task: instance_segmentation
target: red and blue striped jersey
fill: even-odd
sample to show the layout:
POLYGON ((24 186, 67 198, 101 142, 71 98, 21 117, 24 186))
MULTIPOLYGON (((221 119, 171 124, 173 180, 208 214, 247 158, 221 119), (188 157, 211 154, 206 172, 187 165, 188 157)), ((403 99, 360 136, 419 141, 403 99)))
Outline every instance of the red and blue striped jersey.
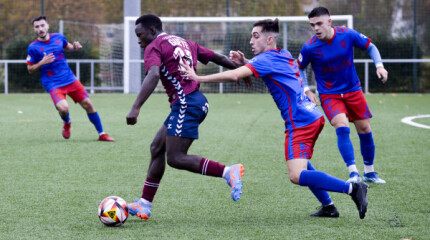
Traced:
POLYGON ((61 34, 57 33, 52 33, 48 41, 42 41, 36 40, 29 45, 27 51, 27 64, 32 65, 37 63, 43 59, 45 52, 47 56, 51 53, 53 53, 55 57, 55 61, 51 63, 43 65, 40 69, 41 73, 41 82, 45 89, 49 92, 52 88, 57 87, 62 87, 70 84, 77 80, 75 76, 69 66, 66 60, 63 49, 69 44, 65 37, 61 34))
POLYGON ((251 69, 255 77, 261 77, 268 88, 285 122, 286 129, 292 130, 295 128, 306 126, 310 124, 322 116, 321 112, 317 108, 304 93, 303 88, 303 83, 300 77, 297 65, 290 53, 286 50, 277 48, 279 49, 272 49, 257 55, 248 62, 245 66, 251 69))
POLYGON ((310 63, 311 63, 316 79, 318 91, 323 94, 339 94, 361 90, 361 85, 354 66, 353 55, 353 51, 354 47, 365 49, 369 46, 371 39, 352 29, 345 27, 334 27, 334 34, 332 39, 325 41, 318 39, 315 35, 303 45, 298 60, 299 67, 303 69, 310 63))

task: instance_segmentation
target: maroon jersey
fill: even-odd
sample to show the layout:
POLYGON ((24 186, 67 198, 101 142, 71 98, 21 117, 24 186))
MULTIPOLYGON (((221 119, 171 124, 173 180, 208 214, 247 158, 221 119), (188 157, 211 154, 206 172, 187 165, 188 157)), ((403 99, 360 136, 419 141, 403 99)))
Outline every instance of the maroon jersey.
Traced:
POLYGON ((212 59, 214 55, 213 51, 199 45, 192 41, 186 40, 177 36, 162 33, 147 46, 144 51, 145 73, 147 74, 150 67, 153 66, 160 66, 160 78, 168 96, 171 104, 177 100, 199 89, 199 84, 197 81, 187 78, 181 76, 180 68, 182 68, 179 63, 182 62, 189 65, 196 71, 197 61, 207 64, 212 59))

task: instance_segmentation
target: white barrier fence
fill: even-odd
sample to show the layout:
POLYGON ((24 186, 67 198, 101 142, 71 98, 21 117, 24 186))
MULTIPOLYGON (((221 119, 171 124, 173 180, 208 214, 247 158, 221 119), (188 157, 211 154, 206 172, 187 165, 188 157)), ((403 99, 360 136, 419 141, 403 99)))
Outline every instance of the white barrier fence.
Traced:
MULTIPOLYGON (((90 86, 85 86, 92 94, 95 93, 95 90, 124 90, 124 86, 113 86, 103 87, 94 85, 94 73, 95 69, 94 65, 102 63, 110 63, 123 64, 125 60, 107 60, 85 59, 69 59, 67 63, 75 63, 76 65, 75 74, 79 80, 80 78, 80 64, 90 63, 90 86)), ((364 70, 364 93, 367 94, 369 93, 369 74, 376 74, 374 73, 369 73, 369 64, 374 64, 372 59, 355 59, 354 62, 355 64, 359 63, 363 63, 365 67, 364 70)), ((26 64, 26 60, 0 60, 0 64, 4 64, 4 94, 8 94, 8 64, 26 64)), ((383 62, 386 63, 430 63, 430 59, 384 59, 383 62)), ((130 60, 130 62, 142 63, 143 63, 143 60, 130 60)), ((220 93, 223 93, 223 86, 220 82, 220 93)), ((222 68, 219 69, 222 71, 222 68)))

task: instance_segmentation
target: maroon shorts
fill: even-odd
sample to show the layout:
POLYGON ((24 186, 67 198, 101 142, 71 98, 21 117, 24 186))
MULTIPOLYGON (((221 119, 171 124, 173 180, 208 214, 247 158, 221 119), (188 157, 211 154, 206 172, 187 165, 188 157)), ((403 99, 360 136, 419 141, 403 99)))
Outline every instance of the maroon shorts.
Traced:
POLYGON ((89 97, 89 96, 86 90, 79 80, 78 79, 77 81, 65 86, 57 88, 52 88, 49 92, 53 101, 55 105, 60 101, 66 99, 66 94, 70 96, 74 101, 76 103, 78 103, 89 97))
POLYGON ((324 126, 325 120, 323 116, 312 123, 306 126, 298 128, 294 128, 292 132, 288 130, 286 131, 285 144, 285 156, 287 161, 291 159, 311 159, 315 143, 324 126))
POLYGON ((371 118, 372 116, 363 93, 360 89, 359 91, 351 92, 343 94, 320 94, 320 96, 322 107, 329 121, 331 121, 333 117, 341 113, 345 113, 351 123, 356 120, 361 120, 371 118))

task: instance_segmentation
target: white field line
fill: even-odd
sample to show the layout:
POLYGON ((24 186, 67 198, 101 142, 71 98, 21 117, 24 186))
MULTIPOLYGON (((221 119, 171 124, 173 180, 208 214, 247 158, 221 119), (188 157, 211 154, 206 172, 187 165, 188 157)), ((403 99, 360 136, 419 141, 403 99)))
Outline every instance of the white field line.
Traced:
POLYGON ((402 119, 401 118, 401 123, 402 122, 406 124, 421 128, 430 129, 430 126, 413 122, 412 120, 419 118, 430 118, 430 115, 419 115, 415 116, 412 116, 406 117, 402 119))

